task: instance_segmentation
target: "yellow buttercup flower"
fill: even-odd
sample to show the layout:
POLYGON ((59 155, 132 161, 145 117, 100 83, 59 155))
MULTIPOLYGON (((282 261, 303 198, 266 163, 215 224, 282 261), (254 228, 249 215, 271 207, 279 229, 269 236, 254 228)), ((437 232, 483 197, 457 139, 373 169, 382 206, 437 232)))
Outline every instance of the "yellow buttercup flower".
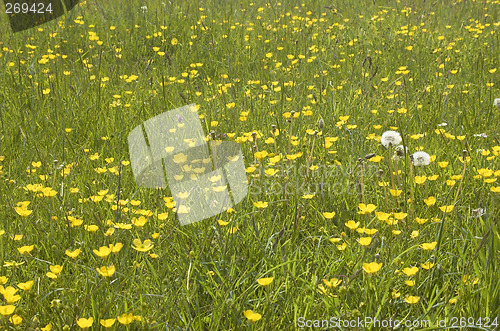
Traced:
POLYGON ((16 306, 12 305, 3 305, 1 306, 0 307, 0 314, 4 316, 8 316, 12 314, 16 308, 16 306))
POLYGON ((337 249, 340 251, 344 251, 346 249, 347 245, 344 241, 344 243, 340 245, 337 245, 337 249))
POLYGON ((438 162, 438 165, 442 168, 446 168, 448 166, 449 162, 445 161, 441 161, 443 162, 438 162))
POLYGON ((114 265, 110 265, 112 266, 103 266, 100 268, 96 268, 96 269, 101 276, 106 277, 110 277, 114 274, 116 269, 115 269, 114 265))
POLYGON ((376 156, 372 157, 368 160, 369 162, 378 163, 382 161, 383 159, 384 161, 384 157, 379 155, 374 155, 376 156))
POLYGON ((175 155, 174 154, 173 161, 178 164, 185 163, 187 160, 187 155, 183 154, 184 153, 180 153, 175 155))
POLYGON ((58 278, 58 277, 61 272, 63 268, 63 266, 57 265, 52 265, 49 267, 51 271, 46 273, 47 277, 54 279, 58 278))
POLYGON ((378 230, 374 228, 373 229, 365 228, 364 231, 365 234, 370 235, 374 235, 378 230))
POLYGON ((274 278, 275 277, 269 277, 267 278, 263 278, 257 279, 258 284, 262 286, 266 286, 273 282, 274 278))
POLYGON ((259 208, 260 209, 266 208, 268 206, 268 202, 256 201, 258 202, 255 202, 253 203, 255 207, 259 208))
POLYGON ((226 226, 230 223, 229 222, 221 220, 220 218, 218 221, 217 219, 217 221, 220 226, 226 226))
POLYGON ((333 212, 323 212, 322 215, 327 219, 332 219, 335 215, 337 213, 333 212))
POLYGON ((95 232, 100 228, 96 225, 84 225, 84 228, 89 232, 95 232))
POLYGON ((419 302, 420 298, 419 296, 407 296, 405 299, 406 302, 410 304, 414 304, 419 302))
POLYGON ((246 310, 245 312, 244 310, 244 315, 248 320, 252 322, 256 322, 262 318, 262 315, 258 313, 254 312, 251 310, 246 310))
POLYGON ((132 313, 126 314, 125 313, 120 316, 117 317, 118 320, 120 324, 126 325, 131 324, 135 319, 134 315, 132 313))
POLYGON ((445 205, 447 206, 442 206, 438 208, 443 212, 448 213, 449 213, 453 211, 454 207, 454 205, 445 205))
POLYGON ((142 243, 140 239, 134 239, 133 241, 132 248, 138 251, 142 252, 146 252, 150 250, 154 247, 154 244, 150 241, 152 240, 147 239, 143 241, 142 243))
POLYGON ((189 208, 184 205, 180 205, 178 209, 177 208, 177 213, 180 214, 185 214, 189 213, 189 208))
POLYGON ((414 276, 418 271, 419 270, 418 267, 405 267, 407 268, 403 268, 402 272, 407 276, 414 276))
POLYGON ((354 230, 359 227, 360 223, 361 222, 356 222, 352 220, 350 220, 344 224, 351 230, 354 230))
POLYGON ((258 151, 260 152, 255 152, 254 155, 257 160, 261 160, 267 156, 268 154, 268 152, 266 151, 258 151))
POLYGON ((101 319, 100 322, 101 325, 106 328, 111 328, 114 324, 116 320, 115 318, 110 318, 112 319, 101 319))
POLYGON ((421 248, 425 250, 433 250, 437 244, 437 242, 434 242, 430 243, 424 243, 420 245, 421 248))
POLYGON ((24 291, 29 291, 32 287, 34 283, 34 281, 32 280, 30 281, 28 281, 23 283, 19 283, 17 286, 24 291))
POLYGON ((143 216, 138 217, 140 218, 133 217, 131 220, 132 224, 135 224, 133 225, 140 228, 142 227, 146 224, 148 220, 143 216))
POLYGON ((95 249, 93 250, 94 254, 95 254, 100 257, 103 258, 107 257, 112 251, 110 247, 108 246, 102 246, 97 250, 95 249))
POLYGON ((378 211, 376 212, 375 213, 376 217, 381 221, 385 221, 389 218, 390 214, 388 213, 378 211))
POLYGON ((417 217, 415 219, 418 224, 423 224, 427 222, 428 220, 429 219, 425 219, 417 217))
POLYGON ((434 265, 434 263, 429 262, 425 262, 427 263, 421 264, 421 266, 422 268, 427 270, 431 269, 434 265))
POLYGON ((366 246, 370 245, 372 241, 372 237, 360 237, 358 241, 360 245, 365 246, 366 246))
POLYGON ((334 278, 330 279, 332 280, 323 279, 323 281, 326 286, 331 288, 331 287, 335 288, 339 286, 342 282, 342 279, 334 278))
POLYGON ((22 317, 21 317, 17 315, 14 315, 9 318, 9 320, 10 322, 15 325, 19 325, 22 321, 23 320, 22 317))
POLYGON ((63 266, 59 265, 51 265, 49 268, 53 273, 58 274, 62 272, 63 266))
POLYGON ((395 197, 398 197, 402 192, 402 190, 391 189, 389 190, 391 195, 395 197))
POLYGON ((378 207, 373 204, 369 204, 367 205, 363 203, 361 203, 358 205, 358 209, 359 207, 360 211, 358 211, 358 214, 368 214, 374 211, 374 210, 378 207))
POLYGON ((265 170, 266 175, 270 176, 274 176, 278 171, 278 170, 271 168, 265 170))
POLYGON ((9 286, 5 288, 2 286, 0 286, 0 292, 3 296, 9 305, 10 304, 14 303, 20 300, 21 298, 21 296, 16 294, 18 290, 11 286, 9 286))
POLYGON ((415 281, 413 280, 405 280, 405 284, 410 287, 414 286, 415 285, 415 281))
POLYGON ((77 320, 77 323, 80 328, 85 329, 90 328, 92 326, 93 322, 93 317, 88 317, 90 318, 81 318, 77 320))
POLYGON ((370 263, 363 263, 363 265, 362 267, 365 272, 369 274, 375 273, 379 271, 382 266, 382 263, 372 262, 370 263))
POLYGON ((399 220, 402 220, 407 217, 408 214, 406 213, 401 212, 399 213, 394 213, 394 217, 399 220))
POLYGON ((27 246, 23 246, 16 249, 19 251, 19 253, 24 255, 28 254, 34 249, 34 245, 31 245, 27 246))
POLYGON ((17 214, 23 217, 27 217, 27 216, 31 215, 32 211, 22 207, 15 207, 15 212, 16 210, 17 214))
POLYGON ((426 179, 427 181, 427 176, 415 176, 414 181, 415 183, 420 185, 424 183, 425 183, 426 179))
POLYGON ((433 206, 436 202, 437 199, 435 197, 431 196, 425 199, 424 200, 425 204, 430 207, 431 206, 433 206))

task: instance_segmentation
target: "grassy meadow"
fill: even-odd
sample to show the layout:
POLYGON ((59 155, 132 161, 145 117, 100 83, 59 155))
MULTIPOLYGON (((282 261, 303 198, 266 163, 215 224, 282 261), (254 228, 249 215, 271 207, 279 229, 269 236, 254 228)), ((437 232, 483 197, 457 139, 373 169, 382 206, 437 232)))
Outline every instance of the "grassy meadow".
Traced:
POLYGON ((400 329, 443 329, 451 326, 489 331, 498 328, 500 311, 500 139, 499 74, 500 1, 352 1, 332 0, 286 1, 190 1, 86 0, 57 20, 23 32, 12 33, 1 5, 0 35, 0 328, 8 330, 172 330, 389 329, 393 327, 370 324, 347 327, 334 321, 363 319, 400 320, 400 329), (194 102, 208 139, 215 136, 239 143, 244 156, 249 192, 244 200, 224 213, 187 226, 180 226, 170 188, 145 189, 135 184, 126 137, 134 127, 159 114, 194 102))

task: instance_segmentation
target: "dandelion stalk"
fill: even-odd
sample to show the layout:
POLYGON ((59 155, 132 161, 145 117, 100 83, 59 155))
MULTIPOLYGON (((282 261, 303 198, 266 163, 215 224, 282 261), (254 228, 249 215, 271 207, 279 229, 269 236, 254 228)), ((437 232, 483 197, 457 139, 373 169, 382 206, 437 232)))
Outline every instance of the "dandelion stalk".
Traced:
MULTIPOLYGON (((402 140, 401 136, 398 132, 394 131, 387 131, 382 134, 380 142, 385 148, 389 150, 389 157, 387 161, 389 168, 392 187, 393 190, 396 190, 395 182, 394 177, 394 171, 392 161, 392 155, 393 147, 397 146, 402 140)), ((395 207, 397 207, 397 197, 395 194, 394 197, 395 207)))
MULTIPOLYGON (((393 190, 396 190, 395 182, 394 177, 394 172, 391 157, 389 157, 388 160, 388 164, 390 175, 391 181, 391 185, 393 190)), ((392 144, 390 144, 389 147, 389 156, 392 155, 392 144)), ((395 207, 397 207, 397 198, 395 195, 394 198, 395 207)))
POLYGON ((379 180, 383 183, 384 195, 387 209, 389 206, 389 202, 388 198, 387 191, 385 183, 383 176, 382 178, 383 170, 381 169, 379 169, 379 180))
POLYGON ((393 159, 394 164, 395 174, 397 181, 398 187, 401 187, 401 180, 399 174, 398 164, 397 159, 393 159))
POLYGON ((411 218, 413 214, 413 208, 415 199, 414 196, 415 185, 414 180, 413 164, 414 163, 410 162, 410 198, 411 200, 409 208, 410 213, 409 213, 411 218))
POLYGON ((361 169, 360 178, 360 185, 361 193, 362 203, 366 203, 365 198, 364 189, 364 164, 362 159, 359 159, 359 164, 361 169))

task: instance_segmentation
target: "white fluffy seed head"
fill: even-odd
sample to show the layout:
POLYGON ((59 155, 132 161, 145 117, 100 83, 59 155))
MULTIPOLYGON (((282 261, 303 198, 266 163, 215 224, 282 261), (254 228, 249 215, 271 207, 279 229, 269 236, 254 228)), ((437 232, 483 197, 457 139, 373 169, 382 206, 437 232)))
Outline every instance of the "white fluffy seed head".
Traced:
POLYGON ((412 162, 414 166, 426 166, 430 164, 430 156, 428 153, 421 151, 419 151, 412 154, 412 162))
POLYGON ((498 107, 500 107, 500 98, 496 98, 495 100, 494 98, 493 106, 498 107))
POLYGON ((381 143, 385 148, 389 148, 389 146, 393 146, 393 147, 398 145, 401 143, 402 139, 399 133, 395 131, 387 131, 382 134, 381 139, 381 143))
POLYGON ((394 149, 394 158, 400 158, 404 157, 407 152, 408 152, 408 148, 406 146, 406 148, 402 145, 397 145, 394 149))

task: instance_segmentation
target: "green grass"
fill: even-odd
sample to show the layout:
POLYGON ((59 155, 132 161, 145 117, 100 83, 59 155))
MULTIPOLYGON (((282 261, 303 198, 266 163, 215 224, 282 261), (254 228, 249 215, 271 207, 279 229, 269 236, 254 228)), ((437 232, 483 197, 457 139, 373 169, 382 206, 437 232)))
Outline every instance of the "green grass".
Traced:
MULTIPOLYGON (((500 316, 499 247, 498 219, 500 163, 499 108, 492 105, 499 93, 499 1, 418 1, 411 6, 401 1, 305 1, 295 7, 292 1, 209 1, 201 5, 196 1, 86 1, 58 21, 13 35, 4 15, 0 15, 0 160, 0 253, 2 293, 0 326, 6 329, 30 330, 51 325, 53 330, 78 329, 84 318, 93 317, 93 329, 100 329, 99 320, 120 317, 111 328, 191 330, 281 329, 301 327, 299 316, 309 320, 371 318, 431 322, 429 329, 443 329, 437 322, 447 317, 449 327, 470 317, 481 330, 497 328, 483 324, 500 316), (206 131, 224 132, 243 149, 250 191, 247 197, 230 212, 183 227, 166 200, 171 194, 168 188, 150 189, 137 187, 129 162, 127 136, 134 127, 162 112, 196 102, 206 131), (397 160, 379 142, 383 131, 398 130, 409 153, 397 160), (419 149, 431 154, 433 160, 429 166, 413 167, 409 156, 419 149), (122 249, 102 259, 92 252, 100 246, 122 243, 122 249), (133 239, 150 239, 155 246, 148 253, 134 250, 133 239), (145 226, 126 229, 115 223, 130 224, 139 213, 148 214, 145 226), (114 265, 116 272, 110 277, 102 277, 95 268, 114 265), (360 203, 376 205, 375 211, 359 215, 360 203), (370 262, 383 263, 379 271, 369 274, 365 269, 370 262), (346 226, 359 221, 358 229, 375 229, 364 235, 346 226), (248 309, 262 316, 253 323, 244 314, 248 309), (31 214, 23 216, 18 204, 26 200, 31 214), (34 281, 30 290, 18 289, 19 282, 34 281), (418 266, 416 276, 406 276, 402 270, 418 266), (273 277, 272 283, 261 287, 256 279, 273 277), (373 237, 367 247, 357 242, 360 237, 373 237), (64 253, 77 248, 82 251, 75 259, 64 253), (254 155, 256 150, 269 152, 261 161, 254 155), (56 278, 50 266, 64 266, 56 278), (436 204, 429 206, 423 200, 435 196, 436 204), (435 242, 435 249, 427 250, 420 245, 435 242), (417 184, 414 176, 426 176, 425 183, 417 184), (257 201, 269 203, 264 209, 254 205, 257 201), (341 284, 327 284, 333 277, 341 280, 341 284), (335 212, 334 218, 325 218, 323 212, 335 212), (301 115, 288 122, 291 111, 301 115), (438 208, 455 205, 450 213, 438 208), (34 248, 23 255, 18 248, 34 248), (432 267, 428 270, 420 266, 428 261, 432 267), (319 118, 325 122, 323 130, 318 127, 319 118), (302 152, 294 161, 286 157, 302 152), (381 158, 364 158, 372 152, 381 158), (282 160, 268 164, 278 154, 282 160), (264 171, 277 169, 272 177, 264 171), (390 190, 402 191, 395 198, 390 190), (329 143, 323 137, 338 137, 329 143), (280 135, 272 135, 273 124, 280 135)), ((368 324, 365 329, 381 329, 368 324)))

